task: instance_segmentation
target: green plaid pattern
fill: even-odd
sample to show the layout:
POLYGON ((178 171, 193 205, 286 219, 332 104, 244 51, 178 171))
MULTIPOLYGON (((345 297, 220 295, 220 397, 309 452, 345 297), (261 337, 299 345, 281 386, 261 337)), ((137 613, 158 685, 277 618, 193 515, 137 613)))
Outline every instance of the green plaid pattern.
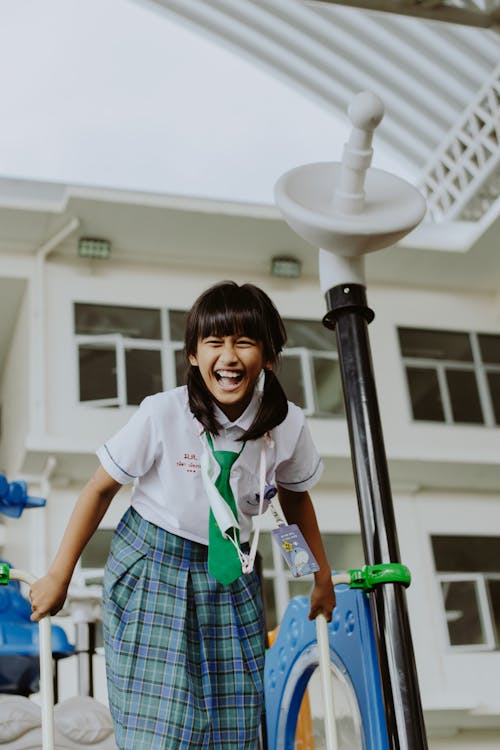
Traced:
POLYGON ((109 698, 117 745, 122 750, 178 750, 202 748, 213 750, 255 750, 263 705, 264 636, 263 609, 257 574, 242 575, 229 586, 221 585, 207 574, 207 547, 171 534, 146 521, 130 507, 120 523, 113 538, 104 578, 104 637, 109 698))

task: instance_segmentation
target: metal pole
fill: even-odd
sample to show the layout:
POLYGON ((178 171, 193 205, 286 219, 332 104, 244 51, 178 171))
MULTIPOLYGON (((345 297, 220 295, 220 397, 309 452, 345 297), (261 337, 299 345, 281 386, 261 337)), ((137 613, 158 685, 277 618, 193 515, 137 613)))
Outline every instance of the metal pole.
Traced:
MULTIPOLYGON (((39 644, 41 711, 42 721, 42 750, 55 750, 54 704, 53 673, 53 664, 51 638, 52 634, 50 616, 48 615, 39 621, 39 644)), ((23 582, 31 586, 37 579, 31 574, 23 570, 11 568, 9 572, 10 580, 15 580, 23 582)))
MULTIPOLYGON (((368 324, 375 316, 367 305, 365 289, 361 284, 341 284, 326 291, 327 313, 323 321, 325 326, 336 331, 337 345, 342 377, 366 564, 371 565, 400 561, 397 533, 368 335, 368 324)), ((404 590, 401 584, 386 583, 376 588, 369 596, 375 629, 389 742, 392 750, 426 750, 427 742, 404 590)))
POLYGON ((77 621, 75 625, 75 635, 78 670, 78 695, 93 697, 94 693, 93 688, 94 683, 93 676, 93 657, 95 650, 95 623, 87 621, 77 621))
POLYGON ((327 622, 324 614, 319 614, 316 618, 316 628, 319 659, 319 669, 323 701, 325 734, 325 742, 326 750, 339 750, 338 735, 337 735, 333 688, 331 668, 331 661, 327 622))

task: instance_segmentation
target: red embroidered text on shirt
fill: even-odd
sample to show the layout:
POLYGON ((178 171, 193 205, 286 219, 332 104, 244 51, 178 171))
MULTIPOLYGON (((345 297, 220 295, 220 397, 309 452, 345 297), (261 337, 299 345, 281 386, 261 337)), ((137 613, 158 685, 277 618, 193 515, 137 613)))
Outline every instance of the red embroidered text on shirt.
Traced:
POLYGON ((188 473, 194 473, 198 472, 201 467, 198 456, 194 453, 184 453, 182 457, 175 464, 181 469, 182 469, 188 473))

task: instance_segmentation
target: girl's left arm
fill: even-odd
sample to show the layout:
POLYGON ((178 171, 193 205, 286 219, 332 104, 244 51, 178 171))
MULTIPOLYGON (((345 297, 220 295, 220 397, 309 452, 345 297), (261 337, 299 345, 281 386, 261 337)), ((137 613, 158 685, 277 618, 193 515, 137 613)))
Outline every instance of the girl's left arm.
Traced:
POLYGON ((326 556, 313 505, 308 492, 293 492, 278 485, 278 497, 286 519, 289 524, 297 524, 310 548, 320 568, 314 575, 315 583, 311 596, 311 603, 309 619, 313 619, 322 612, 330 622, 335 604, 335 595, 332 582, 331 569, 326 556))

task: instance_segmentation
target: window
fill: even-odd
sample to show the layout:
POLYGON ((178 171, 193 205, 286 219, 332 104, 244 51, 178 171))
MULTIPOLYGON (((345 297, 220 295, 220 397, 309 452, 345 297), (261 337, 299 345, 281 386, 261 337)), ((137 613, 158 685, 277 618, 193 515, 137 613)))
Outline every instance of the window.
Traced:
MULTIPOLYGON (((74 320, 78 358, 79 386, 79 401, 88 405, 103 406, 138 405, 145 396, 185 383, 186 365, 183 350, 184 329, 187 313, 183 311, 162 309, 74 303, 74 320)), ((308 415, 325 416, 343 416, 342 387, 334 336, 319 321, 285 320, 288 336, 287 347, 283 354, 278 374, 289 399, 303 408, 308 415)))
POLYGON ((475 650, 485 650, 500 647, 500 537, 484 536, 479 537, 465 536, 433 536, 432 545, 445 616, 449 645, 475 650))
POLYGON ((324 416, 343 416, 344 412, 341 377, 334 334, 328 330, 318 321, 290 319, 284 320, 288 338, 286 347, 283 353, 278 375, 289 400, 302 407, 307 415, 324 416))
MULTIPOLYGON (((274 629, 282 619, 290 598, 299 595, 309 595, 313 584, 313 575, 308 575, 298 579, 293 577, 282 557, 277 545, 273 540, 270 532, 261 532, 259 540, 259 550, 262 556, 264 585, 264 599, 266 614, 266 623, 268 630, 274 629)), ((339 534, 323 533, 322 537, 327 556, 332 566, 337 570, 342 571, 354 568, 361 568, 364 564, 364 556, 360 534, 339 534)))
POLYGON ((185 378, 185 367, 183 351, 183 332, 186 313, 179 311, 168 311, 155 308, 144 308, 76 303, 74 307, 74 322, 78 353, 79 377, 79 400, 84 403, 101 406, 137 405, 148 395, 182 384, 185 378))
POLYGON ((484 424, 490 426, 500 425, 500 335, 469 333, 452 331, 400 328, 398 332, 401 351, 404 363, 412 411, 414 419, 452 424, 484 424))

